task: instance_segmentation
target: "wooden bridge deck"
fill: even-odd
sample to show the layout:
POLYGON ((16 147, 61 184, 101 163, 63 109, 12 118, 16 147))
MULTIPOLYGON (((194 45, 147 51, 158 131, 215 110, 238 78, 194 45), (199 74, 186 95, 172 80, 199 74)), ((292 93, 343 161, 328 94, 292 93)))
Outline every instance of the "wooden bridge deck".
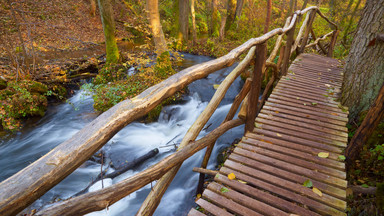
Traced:
POLYGON ((202 195, 196 202, 204 211, 191 210, 188 215, 292 215, 345 215, 346 203, 346 189, 347 185, 345 168, 345 164, 339 158, 347 144, 347 111, 340 109, 335 99, 341 85, 342 76, 338 61, 330 58, 309 54, 301 54, 290 67, 287 75, 281 79, 256 119, 254 132, 245 135, 224 164, 202 195), (314 187, 321 191, 321 196, 302 184, 307 180, 311 181, 314 187), (318 157, 319 152, 329 153, 328 158, 318 157), (234 173, 237 178, 231 181, 228 177, 229 173, 234 173))

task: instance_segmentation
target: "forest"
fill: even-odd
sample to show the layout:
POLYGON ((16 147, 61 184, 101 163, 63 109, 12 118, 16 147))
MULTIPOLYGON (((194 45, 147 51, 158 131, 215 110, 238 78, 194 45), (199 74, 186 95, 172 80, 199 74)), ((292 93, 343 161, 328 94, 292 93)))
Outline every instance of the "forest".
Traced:
MULTIPOLYGON (((135 120, 145 125, 156 123, 170 105, 185 105, 187 96, 194 90, 186 86, 197 79, 206 79, 211 72, 238 63, 241 89, 231 101, 232 107, 224 121, 214 130, 207 123, 208 119, 192 125, 184 139, 178 141, 179 149, 190 148, 188 142, 207 146, 206 163, 202 168, 206 169, 211 149, 209 143, 216 141, 221 134, 240 123, 233 119, 238 107, 245 123, 245 132, 253 130, 257 125, 254 120, 261 108, 257 104, 264 104, 278 82, 286 73, 295 75, 289 67, 301 54, 316 54, 333 58, 338 62, 342 77, 339 93, 327 88, 328 97, 337 97, 336 105, 348 115, 347 126, 348 145, 336 161, 346 163, 347 197, 346 215, 384 215, 384 0, 198 0, 79 0, 36 0, 5 0, 0 3, 0 156, 9 154, 10 143, 34 133, 41 123, 58 111, 60 106, 69 105, 69 112, 86 120, 93 127, 82 125, 74 131, 65 132, 66 125, 59 126, 69 141, 63 140, 38 152, 13 171, 4 169, 0 177, 0 194, 0 214, 11 215, 21 212, 27 215, 33 215, 46 205, 29 205, 45 193, 38 194, 8 212, 6 192, 6 179, 36 160, 63 142, 63 148, 79 151, 69 144, 71 140, 79 145, 90 136, 96 144, 74 165, 70 165, 48 186, 42 186, 43 190, 47 191, 62 180, 89 158, 88 153, 101 164, 101 172, 96 179, 103 179, 104 156, 101 147, 123 128, 135 120), (77 112, 83 104, 73 99, 77 97, 92 101, 90 107, 82 114, 77 112), (213 61, 212 65, 187 62, 202 56, 213 61), (213 135, 196 140, 200 131, 211 131, 213 135), (295 13, 297 17, 291 31, 283 30, 289 27, 295 13), (255 103, 254 113, 241 109, 255 103), (257 41, 266 36, 270 37, 260 47, 257 41), (258 79, 254 78, 259 64, 262 76, 258 79), (102 127, 106 134, 94 139, 93 134, 100 133, 102 127), (250 43, 254 43, 255 49, 248 47, 250 53, 244 52, 250 43), (249 95, 252 91, 261 98, 252 99, 249 95), (85 135, 76 137, 75 133, 83 129, 85 135), (256 56, 254 62, 250 60, 252 49, 256 56), (260 82, 259 90, 252 86, 260 82), (118 116, 120 111, 124 114, 124 118, 118 116)), ((210 83, 212 94, 226 92, 225 81, 210 83)), ((164 176, 157 171, 155 180, 174 172, 174 177, 181 164, 174 162, 175 167, 164 176)), ((227 157, 236 144, 215 153, 227 157)), ((153 214, 153 210, 147 210, 142 207, 137 214, 153 214)), ((49 202, 60 202, 60 195, 54 195, 49 202)), ((164 146, 176 146, 175 137, 164 146)), ((143 160, 158 156, 153 152, 143 160)), ((206 182, 200 174, 200 185, 206 182)), ((315 101, 310 106, 320 107, 315 101)), ((219 101, 212 109, 218 109, 219 101)))

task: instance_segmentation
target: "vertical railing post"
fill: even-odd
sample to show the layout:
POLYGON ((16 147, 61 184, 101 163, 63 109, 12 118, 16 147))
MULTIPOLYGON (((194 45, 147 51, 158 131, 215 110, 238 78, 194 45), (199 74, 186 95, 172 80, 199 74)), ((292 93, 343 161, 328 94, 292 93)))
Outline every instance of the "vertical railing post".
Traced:
POLYGON ((255 54, 254 67, 252 78, 251 88, 249 92, 248 98, 247 111, 245 122, 245 132, 249 132, 253 131, 255 122, 255 119, 257 115, 257 106, 261 104, 258 103, 261 89, 262 73, 264 69, 265 65, 267 50, 266 43, 268 42, 264 42, 264 43, 256 45, 256 50, 255 54))
POLYGON ((332 37, 328 51, 328 52, 327 56, 329 57, 333 57, 333 53, 337 38, 338 34, 339 34, 339 30, 335 30, 332 35, 332 37))
POLYGON ((310 15, 309 20, 306 27, 305 32, 303 36, 302 42, 300 46, 300 49, 298 50, 298 54, 303 53, 306 45, 307 45, 307 43, 310 31, 312 28, 312 24, 314 20, 316 13, 316 9, 310 12, 310 15))
POLYGON ((283 76, 287 74, 289 63, 290 58, 291 54, 292 43, 294 42, 294 34, 296 26, 296 19, 295 22, 293 25, 292 29, 290 29, 287 33, 286 47, 285 50, 284 57, 282 65, 281 73, 283 76))

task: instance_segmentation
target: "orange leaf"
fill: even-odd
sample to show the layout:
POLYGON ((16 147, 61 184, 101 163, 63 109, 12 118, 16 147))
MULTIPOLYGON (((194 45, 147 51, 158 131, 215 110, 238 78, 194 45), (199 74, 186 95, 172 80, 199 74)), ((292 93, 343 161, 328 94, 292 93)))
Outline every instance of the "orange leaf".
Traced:
POLYGON ((229 175, 228 173, 228 179, 233 180, 236 178, 235 174, 234 173, 230 173, 229 175))
POLYGON ((335 113, 331 113, 331 115, 337 116, 339 115, 335 113))

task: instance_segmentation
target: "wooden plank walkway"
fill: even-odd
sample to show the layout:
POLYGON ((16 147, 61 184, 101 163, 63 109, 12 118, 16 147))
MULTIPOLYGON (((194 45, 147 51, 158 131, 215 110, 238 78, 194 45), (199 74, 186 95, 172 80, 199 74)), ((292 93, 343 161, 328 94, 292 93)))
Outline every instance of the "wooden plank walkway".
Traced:
POLYGON ((347 111, 341 109, 335 100, 341 86, 342 76, 342 71, 337 60, 313 54, 301 54, 291 65, 287 76, 282 77, 255 121, 255 128, 253 132, 245 135, 224 164, 202 195, 196 202, 203 210, 199 211, 192 209, 189 215, 298 215, 346 215, 346 189, 347 185, 345 168, 345 164, 338 159, 346 146, 348 137, 346 125, 347 121, 347 111), (322 197, 311 190, 302 184, 307 180, 311 181, 314 187, 322 191, 322 197), (322 158, 317 155, 321 152, 329 153, 328 158, 322 158), (228 177, 229 173, 235 173, 236 179, 231 181, 228 177))

